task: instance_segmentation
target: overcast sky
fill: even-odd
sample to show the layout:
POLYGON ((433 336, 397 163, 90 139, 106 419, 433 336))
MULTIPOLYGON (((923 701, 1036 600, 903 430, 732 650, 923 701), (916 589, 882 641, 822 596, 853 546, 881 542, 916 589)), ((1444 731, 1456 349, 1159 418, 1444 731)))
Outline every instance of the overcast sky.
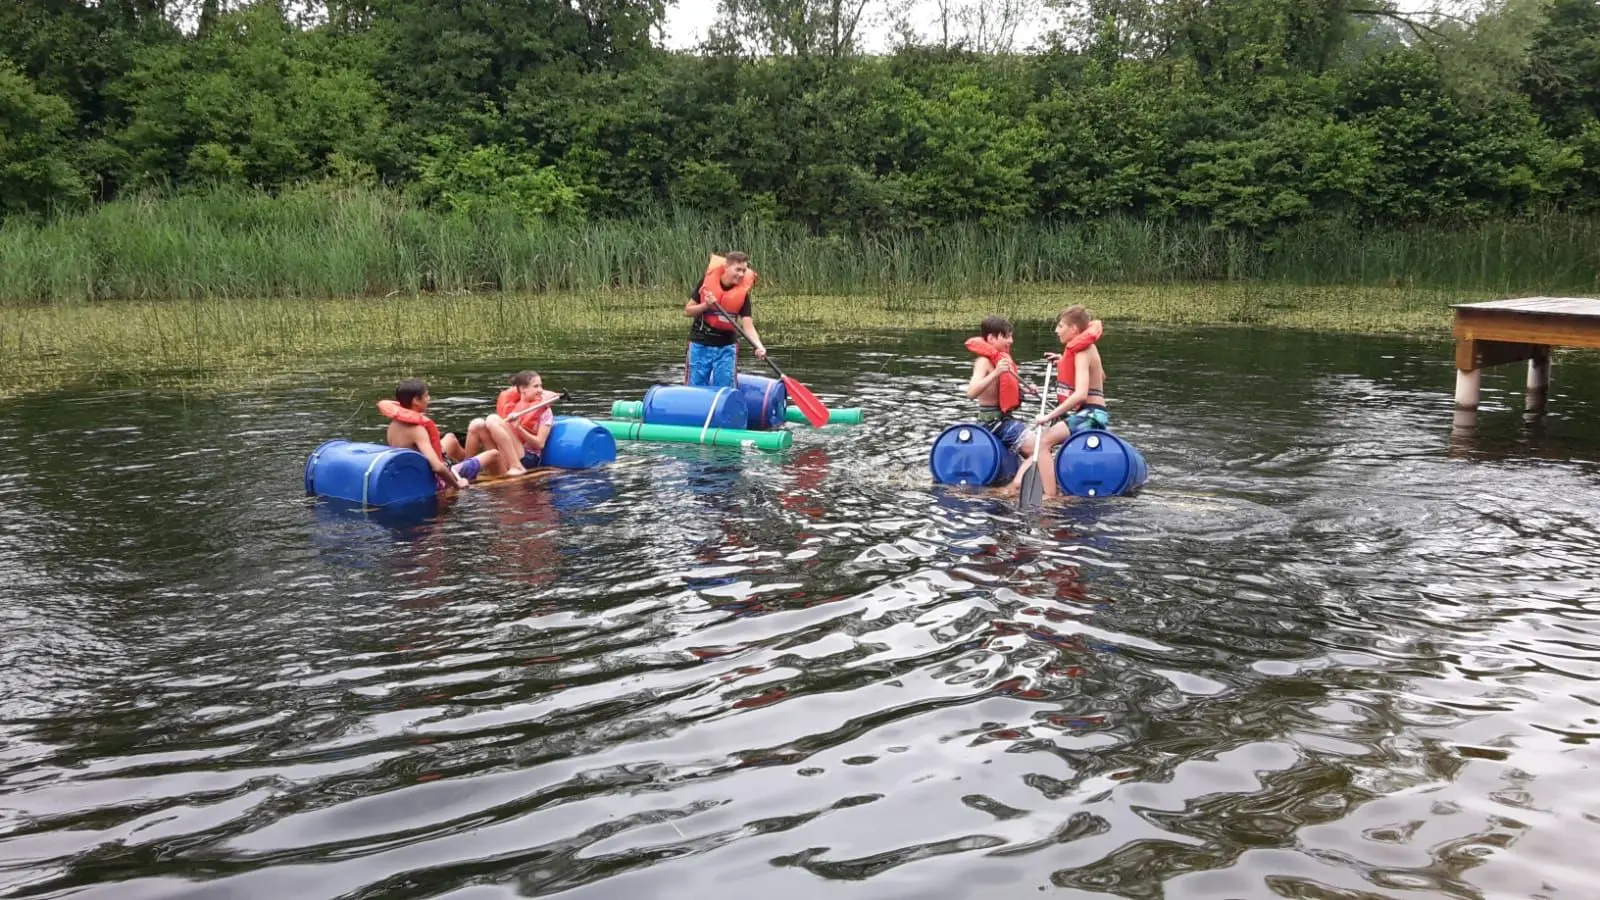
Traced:
MULTIPOLYGON (((716 17, 718 0, 677 0, 668 8, 665 24, 665 45, 671 49, 690 49, 698 44, 716 17)), ((867 0, 868 4, 858 44, 864 52, 881 52, 889 49, 890 31, 886 23, 887 0, 867 0)), ((1023 19, 1015 34, 1013 49, 1023 50, 1035 45, 1058 23, 1057 13, 1043 9, 1043 3, 1029 2, 1036 12, 1023 19)), ((936 32, 938 0, 897 0, 912 3, 912 20, 920 30, 924 40, 932 40, 936 32)), ((1419 13, 1434 6, 1437 0, 1401 0, 1394 5, 1404 12, 1419 13)), ((1441 6, 1461 15, 1482 0, 1442 0, 1441 6)), ((971 9, 986 2, 991 10, 1006 0, 947 0, 956 9, 971 9)), ((952 27, 951 40, 959 39, 958 30, 952 27)))
MULTIPOLYGON (((716 17, 718 6, 717 0, 676 0, 675 4, 668 7, 665 25, 665 45, 671 49, 689 49, 698 44, 716 17)), ((867 12, 864 16, 858 44, 864 52, 879 52, 888 50, 890 33, 886 23, 886 3, 881 0, 868 0, 867 12)), ((1054 19, 1045 19, 1052 13, 1043 12, 1025 19, 1018 28, 1013 46, 1020 51, 1037 42, 1054 25, 1054 19)), ((935 0, 916 0, 912 10, 912 20, 921 30, 925 39, 931 39, 935 33, 938 9, 935 0)), ((985 0, 953 0, 952 7, 970 7, 985 0)), ((952 40, 957 37, 956 30, 952 28, 952 40)), ((992 9, 997 0, 989 0, 992 9)))

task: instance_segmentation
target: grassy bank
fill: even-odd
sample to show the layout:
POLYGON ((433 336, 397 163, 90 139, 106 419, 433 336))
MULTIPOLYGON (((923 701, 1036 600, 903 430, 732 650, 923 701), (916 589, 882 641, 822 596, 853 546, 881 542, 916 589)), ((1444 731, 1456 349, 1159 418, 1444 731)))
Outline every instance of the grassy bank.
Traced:
MULTIPOLYGON (((505 354, 549 357, 654 337, 677 339, 686 327, 679 293, 612 292, 581 294, 403 297, 386 299, 133 301, 12 308, 0 317, 0 396, 83 384, 137 384, 153 386, 205 386, 362 364, 413 364, 505 354)), ((787 295, 764 297, 759 311, 761 330, 772 348, 865 341, 865 332, 912 327, 970 329, 988 312, 1006 314, 1032 335, 1046 335, 1057 309, 1079 301, 1112 324, 1249 325, 1340 331, 1441 334, 1449 327, 1448 303, 1488 298, 1487 294, 1396 288, 1292 288, 1227 284, 1012 289, 961 299, 886 293, 870 297, 787 295)))
POLYGON ((1313 224, 1260 242, 1187 224, 1119 218, 1059 226, 960 227, 854 237, 812 235, 793 225, 736 223, 695 215, 664 215, 637 220, 528 225, 509 215, 484 215, 471 220, 417 207, 387 190, 316 185, 276 196, 244 192, 119 201, 45 222, 10 221, 0 228, 0 303, 160 299, 293 297, 302 298, 511 292, 682 291, 701 272, 708 251, 741 248, 751 253, 765 294, 891 294, 907 290, 951 296, 989 293, 1003 285, 1156 284, 1206 281, 1425 287, 1505 293, 1596 290, 1600 282, 1600 221, 1558 215, 1450 229, 1367 230, 1335 222, 1313 224))

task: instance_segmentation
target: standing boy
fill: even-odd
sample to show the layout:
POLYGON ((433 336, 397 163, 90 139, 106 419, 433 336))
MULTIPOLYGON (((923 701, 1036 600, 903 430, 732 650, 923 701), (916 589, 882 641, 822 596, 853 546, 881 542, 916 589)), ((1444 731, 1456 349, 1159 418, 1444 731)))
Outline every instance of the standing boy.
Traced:
POLYGON ((684 307, 684 315, 693 319, 688 337, 685 384, 718 387, 735 387, 737 355, 737 332, 730 319, 737 319, 754 347, 757 358, 766 359, 766 349, 756 331, 751 314, 752 302, 749 293, 757 278, 757 273, 748 267, 749 259, 744 252, 734 251, 722 256, 713 255, 702 280, 690 293, 690 300, 684 307), (715 307, 719 307, 726 315, 719 314, 715 307))

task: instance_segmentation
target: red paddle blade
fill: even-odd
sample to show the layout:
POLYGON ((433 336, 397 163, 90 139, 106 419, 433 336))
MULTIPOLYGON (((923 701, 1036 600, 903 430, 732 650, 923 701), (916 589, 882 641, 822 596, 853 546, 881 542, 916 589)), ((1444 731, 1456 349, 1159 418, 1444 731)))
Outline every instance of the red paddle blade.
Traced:
POLYGON ((783 380, 790 398, 801 411, 806 419, 813 427, 820 428, 828 424, 829 412, 826 406, 805 386, 792 377, 784 376, 783 380))

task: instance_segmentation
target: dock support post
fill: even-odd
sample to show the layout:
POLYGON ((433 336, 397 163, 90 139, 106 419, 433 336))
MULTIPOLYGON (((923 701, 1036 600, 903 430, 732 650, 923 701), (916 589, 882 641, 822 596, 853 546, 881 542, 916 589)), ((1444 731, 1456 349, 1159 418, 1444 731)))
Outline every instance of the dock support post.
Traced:
POLYGON ((1455 399, 1457 410, 1468 411, 1474 411, 1478 408, 1481 382, 1481 369, 1466 370, 1457 368, 1455 399))
POLYGON ((1525 411, 1529 413, 1542 413, 1546 410, 1551 370, 1551 347, 1543 346, 1528 361, 1528 369, 1526 385, 1525 411))

